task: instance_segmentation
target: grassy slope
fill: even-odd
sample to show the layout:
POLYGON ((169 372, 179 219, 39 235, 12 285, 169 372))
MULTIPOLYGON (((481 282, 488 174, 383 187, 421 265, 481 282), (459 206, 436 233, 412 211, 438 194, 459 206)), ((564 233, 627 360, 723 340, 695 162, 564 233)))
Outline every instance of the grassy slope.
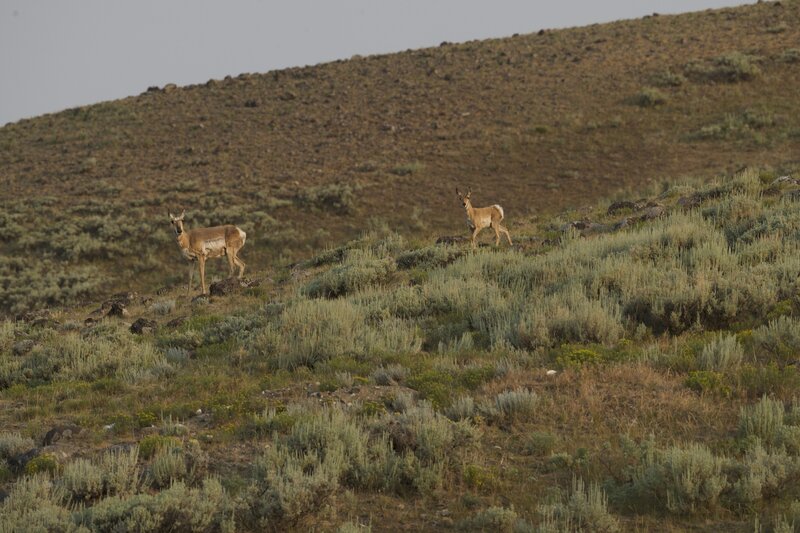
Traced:
MULTIPOLYGON (((89 475, 70 466, 79 457, 96 458, 111 445, 139 443, 140 450, 177 434, 154 458, 140 452, 137 492, 164 497, 143 505, 162 524, 175 517, 164 510, 173 501, 183 510, 198 503, 198 495, 158 491, 157 465, 174 455, 191 468, 175 475, 197 491, 205 474, 218 476, 226 490, 215 508, 233 510, 240 529, 333 528, 345 522, 371 522, 373 530, 476 528, 544 527, 550 501, 557 522, 567 516, 586 529, 749 531, 756 517, 769 528, 782 516, 796 516, 800 473, 800 408, 792 402, 800 384, 795 364, 800 348, 797 289, 800 211, 790 192, 798 186, 771 187, 772 173, 749 172, 707 187, 674 186, 652 200, 667 209, 664 218, 639 221, 611 234, 588 235, 601 228, 560 233, 560 220, 517 229, 518 250, 484 248, 471 255, 466 248, 412 245, 396 234, 372 235, 325 253, 237 296, 192 303, 179 289, 155 297, 155 302, 175 301, 175 309, 158 315, 152 301, 131 306, 132 316, 85 327, 81 322, 94 306, 57 312, 58 325, 3 324, 1 334, 0 451, 8 460, 11 429, 39 439, 55 424, 76 424, 83 429, 40 451, 56 460, 55 484, 97 507, 84 521, 125 515, 131 496, 101 501, 104 489, 86 496, 78 482, 89 475), (572 487, 573 477, 602 485, 610 503, 581 504, 572 487), (142 315, 162 324, 156 336, 134 337, 125 328, 142 315), (741 416, 740 407, 757 404, 763 394, 775 400, 781 413, 741 416), (699 488, 665 492, 691 463, 699 488), (275 466, 310 450, 318 454, 287 462, 304 466, 304 474, 275 466), (11 355, 13 345, 28 338, 34 342, 23 356, 11 355), (177 328, 164 325, 178 315, 190 318, 177 328), (556 242, 541 242, 541 235, 562 235, 556 242), (383 439, 394 444, 387 456, 383 439)), ((25 496, 10 483, 25 476, 8 463, 3 474, 12 493, 3 510, 7 520, 81 521, 56 495, 25 496)), ((604 226, 642 212, 607 214, 604 205, 588 213, 588 218, 604 226)), ((48 469, 42 459, 26 470, 48 469)))
POLYGON ((770 165, 779 169, 795 160, 800 144, 796 88, 800 69, 793 43, 800 42, 800 3, 787 1, 676 16, 664 16, 433 48, 238 77, 64 111, 0 127, 0 274, 5 291, 0 307, 4 312, 77 301, 119 289, 151 289, 181 280, 183 272, 166 224, 166 209, 187 208, 191 224, 239 223, 252 235, 244 255, 254 267, 286 263, 321 247, 386 224, 405 235, 462 231, 462 216, 452 194, 455 185, 474 187, 476 202, 501 202, 513 222, 568 206, 593 202, 596 196, 684 175, 705 176, 750 165, 770 165), (741 82, 709 81, 697 73, 714 59, 733 52, 755 55, 760 74, 741 82), (666 71, 678 85, 658 88, 667 102, 651 108, 633 103, 641 91, 664 82, 666 71), (20 264, 15 257, 34 253, 43 261, 32 266, 20 264))

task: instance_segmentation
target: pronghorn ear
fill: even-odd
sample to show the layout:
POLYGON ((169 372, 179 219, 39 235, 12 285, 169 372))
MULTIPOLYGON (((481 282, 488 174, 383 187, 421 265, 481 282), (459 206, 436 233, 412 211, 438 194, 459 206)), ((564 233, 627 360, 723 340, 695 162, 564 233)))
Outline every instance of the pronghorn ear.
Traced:
POLYGON ((183 220, 185 215, 185 209, 183 209, 181 214, 178 218, 178 220, 183 220))
POLYGON ((469 189, 468 187, 468 191, 465 197, 468 199, 470 198, 471 192, 471 186, 469 189))
POLYGON ((175 218, 169 210, 168 209, 168 214, 171 221, 174 221, 175 219, 175 218))

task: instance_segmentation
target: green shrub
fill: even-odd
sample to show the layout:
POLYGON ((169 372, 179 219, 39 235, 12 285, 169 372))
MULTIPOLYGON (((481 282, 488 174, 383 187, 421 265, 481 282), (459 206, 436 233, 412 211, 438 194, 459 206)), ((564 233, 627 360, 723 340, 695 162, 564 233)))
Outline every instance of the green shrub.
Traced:
POLYGON ((546 432, 534 431, 525 438, 523 451, 527 454, 542 457, 551 453, 555 447, 556 441, 556 436, 546 432))
POLYGON ((103 493, 103 472, 100 466, 86 459, 77 459, 65 465, 62 473, 58 482, 64 489, 70 501, 79 502, 83 502, 96 499, 103 493))
POLYGON ((14 432, 2 432, 0 435, 0 459, 7 459, 28 451, 36 447, 32 438, 22 436, 18 433, 14 432))
POLYGON ((176 446, 179 444, 179 440, 173 437, 169 437, 160 435, 148 435, 141 439, 138 444, 138 453, 143 459, 147 460, 153 457, 158 452, 166 448, 176 446))
POLYGON ((375 284, 386 282, 395 269, 395 263, 390 257, 380 258, 356 250, 348 252, 343 263, 333 267, 310 282, 304 289, 304 293, 313 298, 322 297, 335 298, 375 284))
POLYGON ((339 355, 358 356, 386 353, 417 353, 422 346, 417 329, 408 322, 393 318, 387 318, 377 322, 369 318, 367 310, 346 300, 300 300, 285 309, 277 321, 254 333, 247 343, 254 356, 265 356, 278 368, 293 369, 299 366, 313 366, 339 355))
POLYGON ((535 392, 522 388, 506 391, 499 394, 495 397, 493 402, 484 409, 491 416, 495 416, 507 420, 520 420, 528 417, 534 413, 538 401, 538 397, 535 392))
POLYGON ((780 57, 781 61, 788 63, 796 63, 800 62, 800 48, 791 48, 783 51, 780 57))
POLYGON ((756 440, 755 445, 750 448, 742 461, 738 474, 739 478, 733 483, 732 492, 735 499, 744 504, 751 504, 758 501, 781 495, 787 487, 795 485, 800 477, 800 459, 787 455, 786 450, 768 451, 762 446, 760 441, 756 440))
POLYGON ((115 496, 107 498, 80 512, 80 521, 89 529, 95 531, 217 531, 232 532, 236 530, 234 519, 235 502, 225 491, 217 479, 205 479, 200 488, 190 488, 181 482, 176 482, 163 491, 152 494, 139 494, 129 497, 115 496))
POLYGON ((573 478, 572 489, 566 500, 549 505, 540 506, 540 512, 545 518, 539 529, 546 531, 575 531, 612 532, 621 531, 619 522, 608 510, 608 501, 606 495, 597 484, 590 484, 587 488, 581 478, 573 478))
POLYGON ((375 384, 383 386, 395 385, 404 381, 408 372, 406 368, 400 365, 389 365, 385 367, 382 366, 374 370, 371 377, 375 384))
POLYGON ((767 359, 781 363, 788 362, 800 354, 800 322, 786 316, 782 316, 753 331, 753 339, 757 352, 757 357, 761 360, 767 359))
POLYGON ((41 473, 54 474, 60 470, 61 466, 55 456, 51 454, 45 453, 33 458, 25 464, 25 473, 30 476, 41 473))
POLYGON ((473 398, 469 396, 461 396, 454 401, 453 401, 445 411, 445 415, 451 420, 455 421, 468 420, 475 414, 475 404, 473 398))
POLYGON ((725 373, 738 369, 744 357, 744 352, 735 335, 730 335, 720 334, 703 348, 699 361, 703 368, 709 371, 713 371, 725 373))
POLYGON ((434 369, 430 369, 412 375, 405 381, 408 387, 417 391, 421 397, 429 402, 436 408, 440 408, 448 406, 452 399, 454 378, 450 373, 434 369))
POLYGON ((725 382, 723 374, 712 371, 691 371, 685 381, 685 385, 689 388, 698 392, 706 394, 715 394, 723 396, 727 396, 731 393, 731 389, 725 382))
POLYGON ((401 254, 397 257, 396 261, 398 269, 407 270, 413 268, 420 268, 426 270, 443 267, 451 263, 464 254, 464 250, 459 247, 447 245, 435 245, 408 251, 401 254))
POLYGON ((686 68, 687 76, 698 81, 710 81, 731 83, 751 80, 761 75, 761 70, 757 64, 762 58, 737 52, 732 52, 707 61, 694 61, 688 64, 686 68))
POLYGON ((158 315, 166 315, 170 314, 174 311, 176 303, 174 299, 170 299, 168 300, 162 300, 151 304, 150 309, 153 312, 158 315))
POLYGON ((149 473, 150 485, 156 488, 165 488, 177 481, 183 481, 187 475, 187 469, 186 460, 180 447, 172 447, 162 449, 156 453, 150 466, 149 473))
POLYGON ((784 426, 784 406, 782 402, 764 396, 758 403, 742 407, 740 412, 739 425, 739 432, 742 437, 756 437, 767 444, 772 444, 776 442, 779 437, 784 426))
POLYGON ((650 498, 653 504, 673 513, 680 514, 693 513, 714 508, 717 504, 720 495, 728 482, 722 470, 723 460, 713 455, 705 446, 698 444, 691 444, 685 448, 675 446, 645 458, 645 463, 634 478, 634 491, 650 498))
POLYGON ((471 517, 464 519, 457 524, 458 529, 465 531, 498 532, 507 533, 511 533, 524 526, 524 522, 520 519, 514 510, 502 507, 490 507, 477 513, 471 517))
POLYGON ((299 205, 311 207, 325 211, 330 211, 340 214, 346 214, 351 213, 355 206, 355 199, 354 188, 348 184, 336 183, 309 187, 302 190, 296 197, 296 201, 299 205))
POLYGON ((657 87, 677 87, 686 82, 686 78, 682 74, 673 72, 668 69, 656 73, 652 76, 650 82, 657 87))
POLYGON ((7 498, 0 502, 0 531, 59 531, 66 530, 65 526, 71 525, 70 512, 59 504, 64 501, 64 494, 62 489, 54 484, 50 475, 39 474, 31 476, 23 476, 12 485, 7 498))
POLYGON ((666 104, 668 100, 667 96, 661 91, 655 88, 650 88, 648 87, 637 93, 633 99, 634 103, 640 107, 647 108, 660 106, 666 104))

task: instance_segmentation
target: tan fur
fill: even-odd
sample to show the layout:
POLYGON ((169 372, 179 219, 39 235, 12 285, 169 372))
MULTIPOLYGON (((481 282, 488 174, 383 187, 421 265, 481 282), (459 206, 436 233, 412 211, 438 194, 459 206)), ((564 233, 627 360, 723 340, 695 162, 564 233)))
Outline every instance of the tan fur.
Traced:
MULTIPOLYGON (((178 217, 174 217, 170 212, 170 220, 176 232, 176 239, 184 257, 190 261, 198 261, 202 293, 206 295, 205 276, 205 261, 210 258, 227 256, 231 278, 234 274, 234 267, 239 266, 238 278, 242 279, 245 263, 237 255, 245 243, 246 233, 234 225, 229 225, 206 228, 198 228, 190 230, 184 230, 183 223, 185 211, 178 217)), ((190 264, 187 295, 191 290, 194 266, 190 264)))
POLYGON ((476 249, 476 239, 479 232, 483 229, 491 227, 495 230, 496 238, 496 246, 500 245, 500 234, 503 233, 507 238, 509 245, 513 245, 508 230, 501 223, 504 218, 504 211, 502 207, 496 204, 488 207, 476 208, 472 206, 470 197, 471 195, 471 188, 465 196, 456 189, 457 194, 465 209, 467 218, 467 224, 472 231, 472 248, 476 249))

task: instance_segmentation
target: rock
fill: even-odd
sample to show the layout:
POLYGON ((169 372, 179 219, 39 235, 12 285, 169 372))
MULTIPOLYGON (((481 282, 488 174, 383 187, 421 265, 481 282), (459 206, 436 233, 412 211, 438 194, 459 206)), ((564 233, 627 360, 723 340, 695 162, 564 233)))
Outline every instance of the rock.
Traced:
POLYGON ((264 280, 265 279, 259 278, 258 278, 251 280, 245 278, 241 280, 241 284, 243 288, 252 288, 260 286, 264 280))
POLYGON ((31 351, 35 344, 33 340, 29 339, 25 339, 15 343, 12 347, 12 351, 13 355, 18 356, 23 356, 31 351))
POLYGON ((685 209, 691 209, 697 207, 701 204, 702 200, 700 196, 696 193, 691 195, 682 197, 678 199, 677 204, 685 209))
POLYGON ((141 317, 134 322, 130 327, 131 333, 136 334, 153 334, 157 329, 157 321, 141 317))
POLYGON ((612 231, 617 231, 626 227, 628 227, 629 223, 629 218, 626 217, 621 220, 613 225, 612 227, 612 231))
POLYGON ((189 316, 180 316, 171 320, 165 324, 166 327, 171 328, 175 328, 179 326, 188 320, 189 316))
POLYGON ((579 230, 585 230, 588 226, 589 222, 580 220, 576 221, 572 221, 565 224, 561 226, 560 231, 565 232, 572 228, 579 230))
POLYGON ((160 296, 166 294, 172 290, 172 287, 167 286, 159 288, 156 292, 156 294, 160 296))
POLYGON ((57 426, 48 431, 43 438, 43 446, 49 446, 63 439, 70 439, 80 433, 81 429, 79 426, 73 425, 64 425, 60 426, 57 426))
POLYGON ((652 207, 647 207, 641 215, 640 219, 645 220, 651 220, 663 216, 666 212, 666 207, 659 205, 653 205, 652 207))
POLYGON ((42 310, 29 311, 16 316, 16 320, 27 323, 34 327, 43 328, 57 328, 60 324, 58 321, 54 319, 50 310, 48 309, 40 309, 42 310))
POLYGON ((100 319, 93 317, 87 317, 84 321, 84 325, 87 327, 91 327, 95 325, 100 322, 100 319))
POLYGON ((125 305, 120 302, 114 302, 110 305, 109 309, 105 316, 123 317, 127 317, 129 315, 129 311, 126 309, 125 305))
POLYGON ((249 108, 255 108, 259 106, 259 104, 257 100, 253 99, 249 99, 244 102, 244 107, 249 108))
POLYGON ((230 278, 213 283, 209 286, 209 292, 211 296, 226 296, 239 291, 242 287, 242 282, 237 278, 230 278))
POLYGON ((177 90, 177 85, 174 83, 169 83, 164 86, 163 91, 163 92, 168 94, 177 90))
POLYGON ((591 223, 586 224, 585 228, 581 231, 581 235, 586 236, 595 235, 604 233, 608 233, 611 229, 611 227, 607 225, 603 224, 590 222, 591 223))
POLYGON ((17 472, 22 472, 26 464, 41 453, 41 448, 34 448, 25 452, 8 458, 7 462, 11 469, 17 472))
POLYGON ((790 175, 787 175, 776 178, 769 186, 780 186, 786 184, 792 185, 796 185, 800 184, 797 179, 792 178, 790 175))
POLYGON ((45 319, 52 319, 52 312, 48 309, 42 309, 40 310, 32 311, 28 311, 16 316, 16 321, 31 323, 38 320, 45 319))
POLYGON ((130 305, 134 303, 138 295, 136 292, 132 292, 122 292, 113 294, 109 299, 104 302, 104 305, 109 305, 115 302, 122 303, 125 305, 130 305))

